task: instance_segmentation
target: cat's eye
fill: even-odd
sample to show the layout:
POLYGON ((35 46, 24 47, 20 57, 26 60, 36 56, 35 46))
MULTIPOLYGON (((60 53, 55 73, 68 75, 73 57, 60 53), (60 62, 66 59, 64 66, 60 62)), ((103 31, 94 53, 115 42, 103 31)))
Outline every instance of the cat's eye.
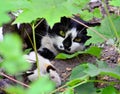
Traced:
POLYGON ((76 42, 80 42, 82 40, 79 38, 75 38, 74 41, 76 42))
POLYGON ((60 31, 59 34, 63 37, 65 37, 65 32, 64 31, 60 31))

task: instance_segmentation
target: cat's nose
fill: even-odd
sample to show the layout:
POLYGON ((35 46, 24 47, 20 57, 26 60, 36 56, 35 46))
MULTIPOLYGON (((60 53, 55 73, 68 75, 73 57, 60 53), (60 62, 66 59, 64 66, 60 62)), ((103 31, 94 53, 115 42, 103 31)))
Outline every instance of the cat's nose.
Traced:
POLYGON ((72 41, 71 34, 67 36, 67 37, 63 42, 64 47, 65 49, 69 49, 72 44, 72 41))
POLYGON ((64 48, 64 49, 68 50, 69 52, 70 50, 71 43, 67 41, 65 41, 63 42, 64 48))
POLYGON ((63 42, 64 48, 69 48, 70 47, 70 43, 68 42, 63 42))

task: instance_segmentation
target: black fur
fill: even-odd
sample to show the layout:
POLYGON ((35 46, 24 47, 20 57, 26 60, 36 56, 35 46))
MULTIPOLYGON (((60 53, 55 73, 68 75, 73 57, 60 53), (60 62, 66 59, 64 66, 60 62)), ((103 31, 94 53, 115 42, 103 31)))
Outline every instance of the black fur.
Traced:
POLYGON ((71 34, 69 35, 68 36, 63 42, 64 48, 68 50, 70 50, 70 48, 69 48, 72 44, 71 40, 72 42, 71 38, 72 40, 71 36, 72 38, 71 34))
POLYGON ((50 69, 55 71, 56 70, 53 66, 49 65, 49 67, 48 65, 46 70, 49 74, 50 73, 50 69))
POLYGON ((47 59, 52 60, 56 57, 55 56, 54 52, 50 51, 50 49, 44 48, 43 47, 42 51, 39 51, 38 49, 38 53, 42 56, 47 59))

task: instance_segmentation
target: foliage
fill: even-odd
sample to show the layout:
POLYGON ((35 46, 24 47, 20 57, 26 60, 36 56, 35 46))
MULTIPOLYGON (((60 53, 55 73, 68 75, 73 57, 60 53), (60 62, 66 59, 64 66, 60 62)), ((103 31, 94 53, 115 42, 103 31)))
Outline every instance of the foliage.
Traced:
POLYGON ((80 54, 90 54, 99 58, 101 53, 101 49, 96 46, 92 46, 84 51, 79 51, 75 53, 70 55, 70 54, 61 53, 56 56, 56 59, 68 59, 73 58, 79 55, 80 54))
POLYGON ((41 77, 41 78, 34 82, 30 85, 30 88, 26 89, 20 86, 16 86, 12 87, 14 86, 8 87, 6 91, 11 94, 48 94, 48 92, 52 91, 55 87, 54 88, 53 82, 50 81, 46 75, 45 77, 41 77))
POLYGON ((10 17, 8 16, 8 12, 13 11, 15 11, 19 9, 23 9, 26 8, 24 9, 28 8, 29 4, 28 0, 11 0, 13 1, 9 0, 5 0, 3 1, 4 0, 0 1, 0 10, 1 8, 0 15, 1 15, 0 22, 0 26, 4 23, 8 22, 9 20, 10 22, 10 17), (7 6, 7 7, 6 8, 6 6, 7 6))
POLYGON ((26 62, 25 58, 23 58, 22 47, 22 43, 20 39, 17 35, 13 34, 15 35, 5 35, 4 39, 1 43, 0 41, 0 54, 2 55, 3 59, 4 59, 2 63, 1 63, 3 68, 4 68, 7 73, 12 74, 18 74, 16 73, 21 72, 26 70, 30 67, 29 63, 26 62), (7 50, 8 49, 10 50, 7 50))
MULTIPOLYGON (((114 32, 113 33, 113 29, 109 21, 108 17, 106 17, 101 21, 101 25, 97 27, 93 27, 93 29, 100 33, 101 35, 107 39, 110 39, 115 37, 116 36, 114 32)), ((99 43, 104 42, 104 39, 100 37, 102 36, 98 36, 97 33, 94 32, 89 29, 88 30, 88 35, 91 35, 93 37, 89 40, 88 40, 86 44, 88 44, 92 42, 93 43, 98 43, 99 41, 99 43)), ((120 21, 120 17, 118 16, 113 15, 109 17, 111 18, 111 19, 114 25, 114 26, 116 29, 118 36, 120 36, 120 29, 119 25, 120 21)))
MULTIPOLYGON (((14 22, 15 23, 25 23, 30 22, 36 19, 37 18, 45 18, 51 26, 56 22, 58 22, 62 16, 72 17, 73 14, 80 14, 83 19, 88 20, 92 19, 93 17, 102 18, 102 16, 99 9, 95 8, 92 13, 87 10, 83 10, 86 6, 87 5, 89 0, 5 0, 1 0, 0 5, 0 9, 1 9, 0 13, 2 18, 0 18, 0 26, 4 23, 8 22, 10 21, 10 17, 8 16, 8 12, 12 11, 17 13, 18 8, 19 9, 23 10, 23 11, 17 18, 14 22)), ((63 94, 91 94, 117 94, 120 92, 119 91, 115 89, 113 85, 117 84, 117 82, 110 82, 98 80, 95 79, 98 75, 103 76, 103 75, 107 75, 120 80, 120 66, 116 66, 114 69, 108 66, 105 62, 101 61, 96 61, 96 64, 92 64, 91 62, 82 64, 78 66, 77 66, 73 69, 70 77, 68 82, 64 83, 66 84, 61 87, 65 87, 65 91, 61 92, 58 93, 63 94), (94 86, 94 82, 98 82, 107 83, 109 87, 101 88, 99 89, 94 86)), ((21 42, 20 38, 16 35, 6 35, 3 42, 0 42, 0 54, 2 55, 4 59, 2 62, 0 67, 3 67, 8 74, 16 74, 22 71, 26 70, 30 67, 23 57, 21 42)), ((92 37, 86 44, 86 45, 90 43, 99 43, 103 42, 108 39, 115 38, 113 37, 119 36, 118 39, 119 41, 120 33, 120 29, 119 25, 120 21, 120 17, 116 15, 112 15, 112 16, 108 15, 108 16, 104 18, 101 22, 101 26, 92 28, 92 31, 89 27, 88 31, 88 35, 92 36, 92 37)), ((34 82, 30 85, 30 88, 26 89, 22 86, 15 86, 8 89, 7 90, 8 93, 14 94, 45 94, 50 92, 54 89, 55 89, 53 84, 49 79, 45 77, 41 77, 40 79, 34 82)), ((60 54, 55 58, 65 59, 69 59, 77 56, 80 54, 90 54, 97 57, 99 59, 101 51, 101 49, 97 47, 93 46, 88 49, 84 51, 79 51, 71 55, 61 54, 60 54)), ((110 5, 116 6, 120 6, 120 0, 110 0, 110 5)), ((28 51, 24 52, 27 53, 28 51)))
POLYGON ((104 88, 102 92, 102 94, 108 94, 106 93, 113 94, 118 94, 117 90, 112 86, 107 86, 109 87, 104 88))
POLYGON ((110 5, 116 6, 120 6, 120 1, 118 0, 112 0, 108 2, 110 3, 110 5))
MULTIPOLYGON (((23 12, 19 14, 19 15, 15 21, 14 23, 25 23, 30 22, 36 19, 37 18, 45 18, 50 25, 52 26, 54 23, 59 21, 62 16, 72 17, 73 14, 82 13, 86 14, 86 12, 81 10, 83 9, 81 8, 84 8, 89 1, 90 0, 50 0, 52 1, 46 0, 11 0, 13 1, 7 0, 3 0, 5 1, 1 1, 0 5, 2 10, 1 11, 0 13, 3 14, 0 16, 5 18, 1 18, 0 21, 1 22, 0 25, 3 23, 4 23, 10 20, 9 16, 5 13, 11 11, 15 11, 22 8, 23 12), (5 6, 9 7, 7 8, 3 7, 5 6), (47 7, 46 5, 47 3, 47 7), (38 3, 39 2, 41 3, 38 3)), ((88 16, 87 19, 89 18, 89 19, 93 17, 95 15, 99 13, 97 12, 93 12, 93 13, 90 18, 88 16)), ((88 15, 88 12, 87 13, 88 15)), ((83 17, 84 19, 84 16, 83 17)))
MULTIPOLYGON (((75 87, 75 91, 78 92, 82 92, 82 94, 90 94, 91 91, 91 94, 98 94, 97 92, 97 88, 95 88, 93 83, 90 82, 102 82, 99 80, 97 81, 93 78, 99 75, 108 75, 117 79, 120 79, 119 76, 120 78, 120 66, 117 67, 113 69, 114 68, 109 67, 106 63, 101 61, 97 61, 97 66, 96 66, 93 64, 88 63, 84 64, 82 64, 78 66, 72 70, 72 75, 71 73, 70 79, 71 81, 67 83, 69 85, 67 86, 74 87, 75 87), (83 82, 85 83, 82 83, 83 82)), ((108 92, 113 92, 114 92, 110 94, 118 94, 116 93, 114 93, 116 92, 118 91, 115 88, 111 87, 112 90, 111 91, 107 89, 107 88, 111 88, 109 86, 102 90, 100 94, 107 94, 109 93, 104 93, 108 90, 108 92)), ((116 82, 106 82, 108 81, 104 82, 103 80, 103 83, 109 83, 110 85, 117 84, 116 82)))

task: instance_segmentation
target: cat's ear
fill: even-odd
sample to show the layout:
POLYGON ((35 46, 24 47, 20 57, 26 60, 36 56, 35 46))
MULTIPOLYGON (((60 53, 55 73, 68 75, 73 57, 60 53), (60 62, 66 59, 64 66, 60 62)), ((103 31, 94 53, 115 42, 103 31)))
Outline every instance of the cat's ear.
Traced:
POLYGON ((91 38, 91 36, 86 36, 87 40, 91 38))
POLYGON ((61 21, 60 22, 61 24, 66 26, 70 24, 72 22, 70 21, 71 19, 64 16, 65 17, 61 17, 61 21))
POLYGON ((82 20, 79 16, 75 16, 74 14, 74 19, 76 19, 77 20, 90 27, 99 26, 100 26, 100 22, 93 22, 95 23, 84 21, 86 20, 82 20))

